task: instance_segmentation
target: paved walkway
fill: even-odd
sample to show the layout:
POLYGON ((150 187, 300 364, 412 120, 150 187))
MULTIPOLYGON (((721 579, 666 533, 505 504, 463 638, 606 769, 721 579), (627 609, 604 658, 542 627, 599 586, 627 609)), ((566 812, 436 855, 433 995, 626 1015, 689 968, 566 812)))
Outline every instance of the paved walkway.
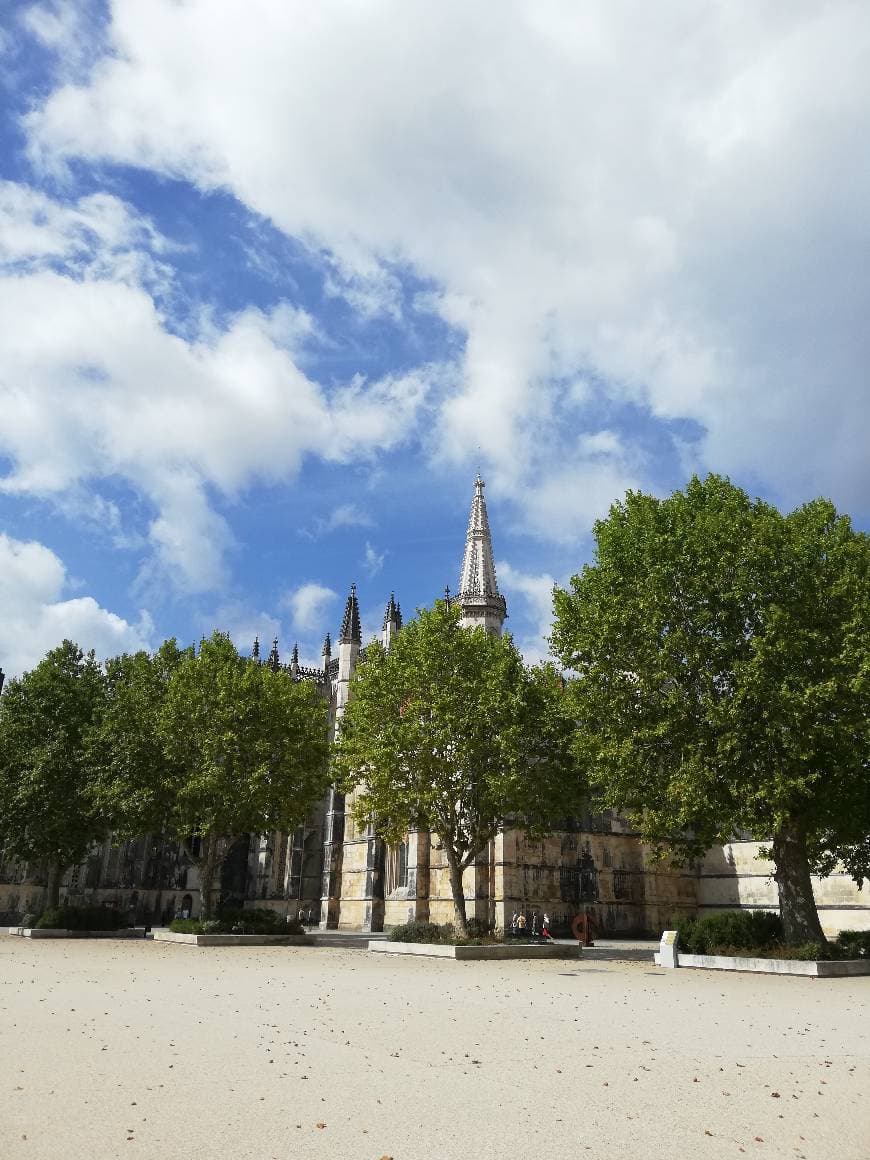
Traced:
POLYGON ((633 961, 466 963, 375 956, 342 947, 209 949, 148 941, 32 941, 0 938, 0 1154, 4 1160, 296 1160, 497 1160, 507 1155, 552 1160, 659 1160, 666 1155, 698 1160, 752 1156, 793 1160, 866 1160, 870 1154, 870 978, 830 980, 667 971, 633 961))

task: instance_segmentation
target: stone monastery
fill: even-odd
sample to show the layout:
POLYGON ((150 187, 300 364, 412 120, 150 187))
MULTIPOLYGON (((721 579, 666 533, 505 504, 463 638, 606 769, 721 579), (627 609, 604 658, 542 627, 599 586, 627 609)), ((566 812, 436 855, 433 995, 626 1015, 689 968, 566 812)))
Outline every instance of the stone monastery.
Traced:
MULTIPOLYGON (((516 830, 504 829, 464 874, 468 915, 504 929, 515 911, 550 913, 555 931, 566 933, 575 914, 588 911, 600 933, 658 933, 682 914, 721 908, 778 908, 772 865, 757 859, 758 843, 746 840, 711 849, 701 863, 680 869, 652 861, 627 821, 610 812, 556 821, 549 837, 532 841, 516 830)), ((343 795, 333 788, 296 832, 248 836, 236 842, 221 870, 220 894, 222 901, 271 907, 321 927, 376 931, 415 918, 447 923, 454 917, 447 865, 436 835, 412 830, 396 847, 385 844, 370 828, 356 828, 343 795)), ((198 904, 196 871, 178 845, 152 833, 117 847, 107 843, 64 876, 63 893, 73 902, 103 902, 128 910, 138 923, 164 924, 177 915, 195 916, 198 904)), ((476 478, 456 600, 465 626, 500 634, 508 612, 498 587, 482 478, 476 478)), ((277 639, 265 663, 288 672, 294 679, 313 682, 330 706, 331 729, 335 731, 348 700, 351 677, 363 651, 357 595, 351 586, 335 651, 327 633, 320 667, 300 667, 295 646, 289 664, 281 665, 277 639)), ((814 882, 821 920, 827 932, 870 927, 870 886, 858 892, 848 875, 836 874, 814 882)), ((0 850, 0 921, 15 922, 22 913, 40 907, 45 882, 39 866, 4 860, 0 850)), ((391 594, 383 617, 382 642, 387 649, 402 626, 401 609, 391 594)), ((257 641, 252 656, 260 660, 257 641)))

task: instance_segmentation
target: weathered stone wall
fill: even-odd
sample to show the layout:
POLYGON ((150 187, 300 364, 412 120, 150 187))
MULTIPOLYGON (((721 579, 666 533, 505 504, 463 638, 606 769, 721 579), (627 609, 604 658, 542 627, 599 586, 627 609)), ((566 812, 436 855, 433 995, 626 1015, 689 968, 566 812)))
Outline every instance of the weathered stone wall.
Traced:
MULTIPOLYGON (((698 869, 698 907, 701 914, 723 909, 759 909, 778 911, 778 895, 771 862, 757 856, 764 843, 753 841, 737 841, 709 850, 698 869)), ((827 935, 834 935, 843 929, 870 930, 870 883, 860 890, 847 874, 837 873, 823 879, 813 877, 814 893, 823 929, 827 935)))
MULTIPOLYGON (((528 915, 548 913, 556 929, 568 930, 575 914, 589 910, 602 933, 657 933, 681 914, 695 913, 698 874, 692 870, 678 870, 664 863, 653 863, 635 835, 624 833, 558 831, 542 839, 530 839, 517 830, 502 831, 477 862, 464 873, 466 914, 501 928, 509 926, 514 910, 528 915)), ((387 895, 383 918, 387 927, 407 921, 409 917, 427 917, 438 924, 453 921, 453 904, 446 858, 435 836, 431 843, 428 871, 428 896, 418 887, 414 895, 403 889, 387 895)), ((343 900, 341 925, 352 924, 343 900)))

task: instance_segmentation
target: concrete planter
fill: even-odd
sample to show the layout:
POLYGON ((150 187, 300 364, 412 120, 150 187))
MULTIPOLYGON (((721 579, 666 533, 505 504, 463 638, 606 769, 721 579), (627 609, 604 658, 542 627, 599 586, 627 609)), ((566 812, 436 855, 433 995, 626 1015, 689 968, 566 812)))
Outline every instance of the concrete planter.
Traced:
MULTIPOLYGON (((870 975, 870 959, 834 960, 809 960, 771 959, 751 957, 695 955, 677 952, 677 967, 688 968, 765 973, 807 977, 834 978, 870 975)), ((661 965, 661 955, 658 951, 654 957, 656 965, 661 965)))
POLYGON ((306 946, 315 945, 307 935, 269 935, 247 934, 207 934, 177 933, 166 930, 155 930, 153 936, 156 941, 174 942, 201 947, 252 946, 306 946))
POLYGON ((94 939, 109 938, 132 939, 143 939, 145 935, 144 929, 128 929, 122 928, 115 931, 102 931, 68 930, 60 928, 41 928, 9 927, 4 929, 8 934, 33 939, 51 939, 84 938, 94 939))
POLYGON ((379 940, 368 942, 369 951, 386 954, 445 958, 464 961, 477 960, 563 959, 578 959, 582 949, 579 945, 561 944, 524 945, 520 944, 465 945, 388 942, 379 940))

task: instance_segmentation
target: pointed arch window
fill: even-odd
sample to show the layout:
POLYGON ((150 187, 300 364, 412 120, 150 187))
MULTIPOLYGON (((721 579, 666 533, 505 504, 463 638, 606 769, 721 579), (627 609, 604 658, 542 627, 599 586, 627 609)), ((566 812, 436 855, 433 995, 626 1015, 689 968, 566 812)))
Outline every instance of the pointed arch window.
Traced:
POLYGON ((389 848, 386 867, 386 888, 388 893, 407 888, 408 884, 408 844, 406 840, 389 848))

